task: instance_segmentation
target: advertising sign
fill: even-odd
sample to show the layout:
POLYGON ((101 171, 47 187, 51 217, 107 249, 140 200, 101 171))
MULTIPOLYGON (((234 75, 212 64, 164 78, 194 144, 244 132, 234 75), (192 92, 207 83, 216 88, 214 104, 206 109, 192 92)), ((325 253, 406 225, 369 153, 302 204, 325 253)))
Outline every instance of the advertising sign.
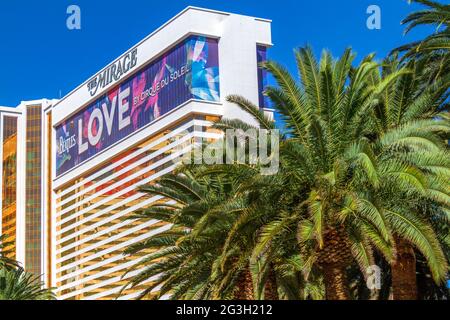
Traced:
MULTIPOLYGON (((112 89, 97 100, 56 127, 56 172, 58 176, 92 157, 138 130, 146 126, 183 103, 191 99, 196 99, 210 101, 220 101, 219 82, 218 46, 217 40, 194 35, 172 49, 124 82, 112 89)), ((133 52, 128 59, 124 60, 122 64, 126 66, 133 63, 133 52)), ((91 90, 97 90, 97 84, 90 84, 91 90)))
POLYGON ((259 107, 262 108, 266 108, 270 107, 268 98, 263 94, 265 88, 268 84, 268 82, 267 71, 263 68, 261 66, 262 63, 267 61, 267 47, 259 45, 257 47, 257 52, 258 74, 258 80, 259 102, 259 107))

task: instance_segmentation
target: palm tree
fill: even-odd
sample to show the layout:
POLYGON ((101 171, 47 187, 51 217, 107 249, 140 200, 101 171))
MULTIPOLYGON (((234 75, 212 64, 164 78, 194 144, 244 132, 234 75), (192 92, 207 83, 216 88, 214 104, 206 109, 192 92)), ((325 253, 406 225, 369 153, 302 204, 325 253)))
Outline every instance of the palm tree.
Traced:
POLYGON ((142 268, 141 272, 132 278, 129 284, 124 289, 133 288, 149 280, 154 279, 141 294, 140 298, 160 298, 167 294, 173 299, 215 299, 220 298, 253 299, 252 278, 250 274, 248 258, 244 255, 240 255, 241 247, 233 245, 233 253, 221 262, 221 267, 214 268, 218 263, 217 258, 220 254, 223 243, 238 212, 247 210, 245 200, 235 195, 233 183, 219 176, 210 176, 197 177, 192 170, 187 169, 180 173, 169 174, 160 179, 157 184, 142 187, 140 191, 153 195, 164 197, 164 201, 160 201, 147 208, 136 213, 134 218, 145 219, 157 219, 165 222, 169 228, 148 240, 132 245, 126 251, 126 255, 144 252, 148 253, 135 268, 142 268))
MULTIPOLYGON (((412 170, 419 170, 423 191, 405 204, 410 212, 415 212, 415 219, 427 220, 426 224, 442 239, 446 238, 448 231, 441 231, 441 223, 446 224, 445 216, 449 205, 448 194, 449 190, 446 182, 450 178, 448 169, 450 165, 448 149, 444 142, 448 137, 449 124, 448 119, 448 101, 450 78, 438 79, 433 83, 424 88, 422 78, 424 67, 421 63, 411 60, 402 65, 394 56, 384 60, 382 75, 377 72, 371 78, 376 82, 389 77, 401 70, 409 70, 397 77, 396 82, 377 96, 373 116, 375 123, 374 127, 381 142, 387 136, 408 137, 412 143, 404 147, 401 153, 396 152, 395 156, 405 165, 410 166, 412 170), (418 148, 417 143, 423 136, 423 142, 429 146, 422 145, 418 148)), ((400 234, 396 238, 397 250, 396 261, 392 265, 392 282, 394 299, 415 299, 417 295, 416 274, 414 247, 409 233, 404 240, 400 234)), ((438 271, 439 267, 430 265, 435 281, 439 284, 445 279, 445 275, 438 271)), ((383 151, 389 157, 393 157, 392 150, 383 151)), ((441 246, 446 247, 445 241, 441 241, 441 246)), ((429 251, 421 244, 422 251, 429 251)), ((433 263, 433 259, 428 259, 428 263, 433 263)))
MULTIPOLYGON (((332 178, 333 158, 337 155, 341 155, 344 148, 353 142, 354 138, 349 130, 351 117, 360 118, 358 107, 363 106, 366 99, 363 84, 364 76, 371 68, 367 63, 354 72, 357 82, 352 81, 351 89, 346 93, 345 84, 349 77, 353 57, 350 51, 346 52, 343 58, 335 64, 328 53, 324 53, 320 68, 314 58, 310 49, 306 48, 296 53, 299 70, 302 76, 302 87, 298 86, 295 81, 284 68, 273 62, 266 63, 264 67, 273 74, 280 87, 269 87, 266 92, 283 118, 290 138, 283 146, 282 153, 291 166, 289 171, 294 172, 297 180, 292 185, 302 186, 302 192, 298 194, 299 202, 296 206, 296 212, 292 212, 291 220, 295 223, 302 223, 298 235, 303 251, 309 251, 311 261, 317 262, 323 272, 327 299, 349 298, 346 281, 345 268, 352 260, 349 237, 344 229, 333 216, 333 212, 320 203, 320 198, 332 200, 341 196, 321 194, 322 190, 313 189, 321 184, 330 191, 333 187, 325 183, 332 178), (307 250, 317 246, 311 244, 317 240, 319 247, 314 250, 307 250), (345 106, 351 114, 345 115, 345 106), (357 101, 361 105, 353 105, 357 101), (326 213, 331 217, 325 218, 326 213), (308 233, 311 237, 305 237, 308 233)), ((289 218, 280 216, 267 226, 262 242, 268 242, 269 236, 273 237, 276 223, 282 231, 289 226, 289 218)), ((244 109, 248 110, 252 107, 240 104, 244 109)), ((336 206, 329 203, 330 208, 336 206)))
MULTIPOLYGON (((411 120, 411 112, 416 118, 447 117, 443 114, 437 116, 437 112, 448 111, 448 104, 445 93, 449 87, 450 61, 450 31, 449 27, 450 19, 450 5, 445 5, 434 1, 418 0, 414 2, 426 5, 426 9, 410 14, 402 23, 408 25, 405 31, 407 33, 418 26, 425 25, 432 25, 436 27, 436 32, 422 40, 397 48, 394 52, 405 52, 403 59, 407 61, 407 67, 413 70, 409 76, 405 76, 402 82, 398 82, 399 92, 406 92, 403 104, 412 103, 416 108, 410 108, 410 114, 404 116, 394 108, 397 113, 396 117, 398 122, 411 120), (420 96, 420 91, 428 92, 420 96), (440 102, 436 97, 441 96, 440 102), (431 91, 429 85, 433 86, 431 91), (434 105, 430 104, 434 100, 434 105)), ((417 296, 415 270, 415 254, 408 246, 401 249, 404 259, 394 266, 393 272, 401 276, 393 278, 394 297, 413 298, 417 296), (404 270, 396 270, 395 266, 409 266, 404 270), (396 280, 406 277, 401 286, 396 280)), ((439 166, 431 156, 427 155, 429 161, 433 161, 433 170, 439 166)), ((448 247, 448 241, 445 236, 441 236, 443 245, 448 247)), ((431 215, 431 222, 440 220, 436 219, 435 215, 431 215)), ((396 96, 391 93, 386 101, 396 96)), ((391 62, 389 68, 397 68, 391 62)), ((392 111, 390 104, 385 110, 392 111)), ((439 231, 440 227, 435 225, 434 229, 439 231)), ((396 61, 396 54, 391 59, 396 61)), ((394 100, 398 103, 398 99, 394 100)))
MULTIPOLYGON (((272 177, 259 176, 257 167, 236 164, 232 166, 227 165, 207 166, 190 166, 180 168, 176 174, 170 174, 164 177, 155 185, 142 187, 143 192, 164 197, 166 201, 157 203, 148 208, 137 213, 135 218, 146 219, 158 219, 173 226, 168 230, 150 239, 129 247, 126 253, 133 254, 149 250, 153 250, 139 264, 137 268, 143 267, 142 272, 131 279, 130 283, 123 289, 134 288, 150 279, 154 280, 139 297, 160 298, 166 294, 170 294, 172 299, 206 299, 231 298, 239 300, 266 299, 266 300, 320 298, 321 293, 316 274, 312 274, 308 284, 301 276, 302 262, 297 252, 295 236, 291 232, 287 238, 272 241, 270 246, 265 245, 263 251, 256 243, 264 230, 259 230, 267 221, 275 207, 267 201, 258 201, 259 197, 256 193, 268 194, 266 190, 271 190, 275 182, 282 183, 281 181, 268 182, 272 177), (262 180, 256 181, 257 176, 262 180)), ((237 127, 248 130, 249 126, 238 121, 225 121, 216 124, 216 128, 226 128, 237 127)), ((274 125, 261 115, 267 126, 274 125)))
MULTIPOLYGON (((281 166, 279 173, 272 175, 261 174, 261 165, 251 165, 239 163, 232 165, 224 165, 202 166, 199 171, 202 175, 221 174, 234 182, 240 194, 247 198, 250 205, 248 209, 240 213, 226 236, 219 261, 233 253, 233 244, 238 243, 241 248, 247 248, 247 253, 243 255, 244 259, 250 256, 249 265, 253 280, 254 299, 276 300, 281 299, 297 300, 314 299, 323 299, 324 295, 323 284, 317 269, 311 265, 299 251, 296 236, 294 231, 297 224, 296 215, 292 213, 297 206, 299 199, 298 195, 303 195, 302 185, 297 183, 290 166, 281 166), (290 193, 285 192, 288 185, 290 193)), ((255 118, 260 126, 254 128, 237 119, 223 119, 213 125, 214 128, 224 131, 228 129, 243 130, 255 129, 272 130, 276 128, 274 121, 266 117, 262 111, 248 100, 239 96, 228 96, 227 100, 238 105, 255 118)), ((269 150, 273 156, 274 151, 270 145, 269 150)), ((287 136, 281 135, 282 141, 286 140, 287 136)))
MULTIPOLYGON (((437 280, 442 280, 446 272, 446 261, 438 240, 428 222, 408 212, 409 208, 395 198, 399 195, 411 200, 419 194, 423 195, 423 186, 413 182, 426 180, 446 195, 442 185, 433 177, 403 161, 397 154, 403 155, 402 148, 414 148, 421 142, 438 144, 439 139, 434 132, 437 126, 447 129, 448 123, 430 121, 411 125, 379 136, 376 130, 377 119, 374 115, 377 99, 407 70, 399 70, 375 83, 372 78, 379 65, 373 61, 373 56, 366 57, 356 68, 352 67, 353 54, 348 49, 337 62, 325 51, 319 64, 315 59, 310 48, 302 48, 295 53, 301 78, 299 85, 283 67, 274 62, 267 62, 262 66, 274 75, 279 87, 267 87, 266 93, 285 122, 289 138, 282 146, 281 153, 289 167, 288 172, 295 176, 296 190, 301 190, 295 210, 288 218, 281 215, 268 225, 264 242, 268 242, 278 230, 288 228, 292 218, 298 222, 297 236, 303 254, 309 255, 308 265, 316 264, 322 271, 327 299, 350 299, 347 281, 347 267, 355 260, 363 270, 373 263, 372 250, 375 249, 382 253, 389 262, 395 262, 395 236, 410 241, 424 254, 437 280)), ((427 189, 429 198, 436 198, 436 194, 427 189)), ((251 110, 251 106, 240 104, 245 110, 251 110)), ((290 184, 288 192, 292 192, 290 184)))
POLYGON ((0 300, 51 300, 55 299, 55 296, 51 289, 43 289, 39 276, 35 276, 26 272, 21 268, 13 268, 9 269, 5 268, 0 268, 0 300))

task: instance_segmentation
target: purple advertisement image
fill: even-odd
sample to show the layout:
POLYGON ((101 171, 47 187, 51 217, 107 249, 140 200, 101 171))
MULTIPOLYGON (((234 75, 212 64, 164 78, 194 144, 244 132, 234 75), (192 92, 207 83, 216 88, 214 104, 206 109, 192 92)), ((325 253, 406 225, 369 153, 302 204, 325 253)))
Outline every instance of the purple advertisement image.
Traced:
POLYGON ((56 127, 56 176, 64 173, 159 118, 190 99, 194 99, 217 102, 220 98, 219 81, 218 40, 193 35, 127 80, 109 91, 100 98, 56 127))
POLYGON ((259 102, 259 107, 262 108, 266 108, 270 107, 269 103, 269 99, 263 94, 265 88, 268 84, 268 75, 266 70, 261 67, 261 63, 266 62, 267 60, 267 47, 259 45, 257 47, 257 52, 258 74, 258 80, 259 102))

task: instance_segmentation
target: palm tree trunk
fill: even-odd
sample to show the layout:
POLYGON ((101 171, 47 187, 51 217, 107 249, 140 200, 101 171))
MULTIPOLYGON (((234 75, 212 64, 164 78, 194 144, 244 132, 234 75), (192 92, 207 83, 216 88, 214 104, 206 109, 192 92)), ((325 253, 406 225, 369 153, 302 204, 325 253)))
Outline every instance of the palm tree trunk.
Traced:
POLYGON ((411 245, 406 241, 396 236, 397 253, 395 262, 391 265, 393 297, 394 300, 417 300, 417 291, 416 268, 416 261, 414 251, 411 245))
POLYGON ((252 276, 249 268, 248 266, 242 270, 240 274, 238 279, 237 286, 234 293, 234 300, 254 300, 253 289, 253 285, 252 276))
POLYGON ((274 271, 272 267, 270 269, 267 280, 265 285, 264 298, 266 300, 279 300, 277 287, 276 276, 274 271))
POLYGON ((342 264, 337 263, 333 264, 326 265, 323 269, 324 282, 326 290, 326 300, 350 300, 349 288, 348 290, 346 271, 346 266, 342 264))
POLYGON ((346 270, 352 259, 350 247, 343 227, 338 227, 336 228, 330 228, 324 232, 323 247, 320 252, 318 261, 323 273, 326 296, 327 300, 350 300, 350 294, 347 279, 346 270))

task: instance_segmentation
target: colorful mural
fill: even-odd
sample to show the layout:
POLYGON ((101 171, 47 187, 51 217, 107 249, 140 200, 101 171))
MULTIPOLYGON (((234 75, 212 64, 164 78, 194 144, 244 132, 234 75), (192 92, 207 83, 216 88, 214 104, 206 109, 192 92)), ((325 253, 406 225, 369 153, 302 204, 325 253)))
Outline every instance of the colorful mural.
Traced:
POLYGON ((165 54, 147 67, 113 89, 84 109, 65 121, 56 128, 56 172, 58 176, 149 124, 190 99, 197 99, 211 101, 220 101, 219 81, 218 40, 197 36, 192 36, 165 54))

